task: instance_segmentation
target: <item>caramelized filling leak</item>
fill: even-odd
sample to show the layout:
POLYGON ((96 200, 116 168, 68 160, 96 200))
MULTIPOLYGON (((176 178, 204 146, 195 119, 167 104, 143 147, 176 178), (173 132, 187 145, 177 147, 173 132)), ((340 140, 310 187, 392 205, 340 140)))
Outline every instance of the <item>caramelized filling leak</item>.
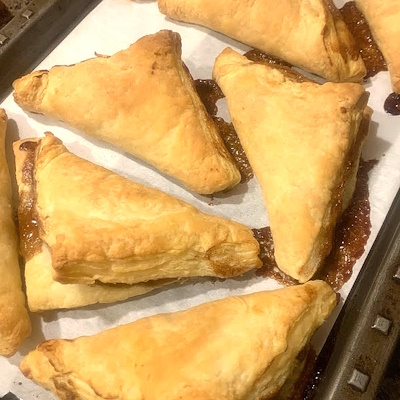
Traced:
POLYGON ((223 93, 215 81, 211 79, 205 80, 199 79, 195 81, 195 86, 198 94, 208 112, 213 118, 219 130, 222 139, 227 149, 235 161, 241 175, 241 183, 247 182, 254 177, 253 171, 235 130, 232 123, 227 123, 222 117, 216 117, 218 110, 216 103, 218 100, 224 97, 223 93))
POLYGON ((382 54, 374 40, 370 29, 363 15, 356 6, 354 0, 346 3, 340 10, 343 18, 348 28, 354 37, 360 50, 360 54, 363 60, 367 70, 367 74, 365 77, 366 80, 381 71, 387 71, 387 66, 382 54))
POLYGON ((18 212, 20 239, 20 247, 22 256, 27 260, 33 257, 36 253, 40 251, 42 244, 39 234, 39 226, 38 217, 36 211, 36 183, 34 175, 36 149, 39 143, 27 141, 21 144, 19 149, 27 152, 26 158, 22 167, 22 182, 29 190, 20 193, 19 207, 18 212))
POLYGON ((247 182, 253 178, 254 174, 251 166, 240 142, 240 140, 232 123, 227 123, 223 118, 217 117, 213 117, 217 125, 225 145, 228 150, 233 157, 240 172, 241 176, 241 183, 247 182))
POLYGON ((194 81, 196 90, 206 109, 208 113, 212 116, 216 116, 218 111, 218 107, 216 106, 216 102, 220 99, 224 97, 224 95, 222 91, 216 82, 212 79, 198 79, 194 81))
POLYGON ((371 231, 370 212, 368 181, 368 173, 376 163, 376 160, 362 161, 361 159, 357 179, 356 188, 351 203, 344 213, 336 229, 333 249, 324 264, 322 268, 317 274, 316 278, 324 280, 336 291, 340 289, 350 278, 352 274, 354 265, 363 253, 371 231))
MULTIPOLYGON (((342 16, 351 32, 355 38, 360 48, 360 53, 366 67, 367 71, 366 79, 371 77, 382 71, 387 71, 387 65, 382 54, 374 40, 370 29, 362 13, 358 9, 354 1, 350 1, 345 4, 341 10, 342 16)), ((384 109, 388 114, 395 115, 400 115, 400 94, 394 93, 390 93, 384 104, 384 109)))
POLYGON ((392 115, 400 115, 400 94, 394 92, 389 95, 385 101, 384 106, 384 110, 388 113, 392 115))
POLYGON ((252 49, 243 55, 251 61, 258 63, 266 63, 271 65, 275 68, 279 70, 288 78, 299 83, 304 82, 311 82, 318 83, 311 80, 306 77, 292 68, 292 65, 282 60, 269 55, 268 54, 256 49, 252 49))
POLYGON ((269 55, 257 49, 252 49, 247 52, 243 55, 251 61, 256 62, 262 62, 266 63, 271 64, 276 67, 283 66, 291 69, 292 65, 283 60, 280 59, 269 55))
MULTIPOLYGON (((368 181, 368 173, 377 162, 374 160, 366 161, 360 160, 360 165, 358 173, 356 186, 352 201, 343 214, 336 228, 333 249, 315 278, 325 280, 333 289, 337 291, 349 280, 352 274, 354 265, 363 253, 371 231, 370 212, 368 181)), ((259 242, 261 251, 259 255, 264 265, 255 273, 258 275, 272 278, 285 285, 296 284, 295 280, 279 270, 274 257, 274 250, 271 232, 269 227, 258 229, 253 229, 254 235, 259 242)))
POLYGON ((257 276, 268 277, 274 279, 280 283, 287 286, 296 284, 298 282, 289 276, 279 269, 276 263, 274 255, 274 246, 271 232, 270 227, 266 227, 258 229, 253 229, 254 236, 259 243, 260 247, 260 252, 259 257, 264 265, 255 272, 257 276))

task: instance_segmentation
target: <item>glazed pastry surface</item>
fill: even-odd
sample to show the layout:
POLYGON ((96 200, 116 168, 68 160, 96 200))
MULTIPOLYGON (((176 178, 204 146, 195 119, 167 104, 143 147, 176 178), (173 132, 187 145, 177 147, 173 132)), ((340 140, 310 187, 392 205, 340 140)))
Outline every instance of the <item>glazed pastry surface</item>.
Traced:
POLYGON ((14 82, 14 100, 25 110, 39 113, 63 121, 89 135, 110 143, 156 167, 160 171, 178 180, 192 190, 201 194, 210 194, 231 188, 240 182, 240 174, 231 156, 225 147, 215 123, 208 114, 195 89, 193 79, 181 59, 181 40, 179 34, 164 30, 152 35, 144 36, 128 48, 109 57, 102 56, 70 66, 56 66, 48 71, 35 71, 14 82))
POLYGON ((283 0, 278 2, 274 0, 227 0, 223 1, 203 0, 158 0, 159 9, 164 14, 176 20, 202 25, 222 33, 276 57, 280 58, 296 66, 332 81, 349 81, 360 82, 366 73, 365 67, 353 38, 332 0, 283 0))
POLYGON ((258 400, 271 398, 280 388, 290 373, 296 357, 315 331, 329 315, 336 304, 336 295, 328 285, 321 281, 313 281, 305 284, 272 291, 227 298, 201 305, 185 311, 153 316, 88 337, 83 337, 72 340, 50 340, 41 344, 23 359, 20 368, 26 376, 54 392, 61 399, 172 400, 258 400))
POLYGON ((18 251, 18 244, 15 225, 13 220, 12 199, 11 181, 5 153, 5 143, 7 120, 7 116, 4 110, 0 108, 0 356, 10 356, 14 354, 24 339, 30 335, 31 331, 31 325, 29 316, 25 304, 25 297, 22 291, 18 251))
POLYGON ((260 266, 261 262, 258 257, 259 246, 250 229, 243 225, 220 217, 204 214, 189 204, 172 197, 158 190, 143 186, 71 154, 56 137, 48 132, 45 138, 28 139, 14 143, 20 196, 20 231, 31 240, 36 235, 39 242, 38 250, 27 249, 26 260, 41 252, 44 244, 50 249, 54 279, 64 283, 92 284, 97 282, 133 284, 163 279, 181 279, 193 276, 212 276, 226 278, 240 275, 253 268, 260 266), (31 234, 29 223, 33 217, 40 228, 31 234), (34 204, 33 214, 29 214, 30 204, 34 204), (25 179, 30 175, 34 179, 25 179))
POLYGON ((390 75, 393 89, 396 93, 400 93, 400 41, 398 40, 400 33, 400 2, 393 0, 356 0, 356 5, 364 15, 373 34, 373 36, 386 61, 390 75))
POLYGON ((226 96, 230 115, 243 147, 261 187, 269 218, 274 245, 276 263, 285 273, 302 282, 311 278, 330 251, 336 222, 353 195, 361 144, 364 137, 359 128, 366 109, 368 94, 361 85, 354 83, 328 83, 321 85, 311 81, 300 82, 281 70, 264 63, 253 63, 229 48, 219 54, 214 67, 214 77, 226 96))

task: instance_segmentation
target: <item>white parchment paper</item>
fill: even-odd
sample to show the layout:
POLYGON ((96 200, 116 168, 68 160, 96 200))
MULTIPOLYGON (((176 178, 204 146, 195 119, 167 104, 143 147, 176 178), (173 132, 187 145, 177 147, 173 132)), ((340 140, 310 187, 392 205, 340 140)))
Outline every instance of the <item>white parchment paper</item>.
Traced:
MULTIPOLYGON (((205 279, 181 285, 174 285, 147 295, 116 304, 91 306, 77 310, 53 311, 32 315, 33 332, 16 355, 8 359, 0 357, 0 396, 11 391, 23 399, 54 399, 53 395, 22 376, 18 368, 21 358, 43 340, 51 338, 73 338, 78 336, 94 334, 102 330, 158 313, 180 310, 208 301, 232 295, 279 288, 279 284, 273 280, 249 275, 244 277, 213 283, 205 279)), ((240 52, 248 51, 249 47, 207 29, 169 20, 159 13, 156 1, 103 0, 37 68, 48 69, 54 65, 71 64, 94 57, 95 53, 110 55, 125 48, 144 35, 154 33, 162 29, 170 29, 180 33, 182 40, 182 57, 195 78, 209 79, 216 56, 228 45, 240 52)), ((253 179, 247 184, 241 184, 227 194, 216 196, 212 199, 191 193, 144 163, 123 154, 120 150, 91 138, 63 124, 42 116, 24 113, 9 96, 0 106, 6 109, 10 121, 8 135, 12 139, 40 136, 46 131, 51 131, 64 142, 70 151, 79 156, 101 165, 140 183, 157 188, 191 203, 203 211, 233 219, 255 229, 269 224, 257 180, 253 179)), ((365 85, 371 93, 369 104, 374 110, 372 126, 363 151, 364 159, 374 159, 380 160, 370 174, 370 195, 372 231, 365 253, 357 263, 352 277, 340 292, 345 300, 383 222, 400 184, 400 117, 387 116, 383 109, 383 102, 391 91, 388 73, 380 73, 365 85)), ((339 306, 317 336, 316 347, 322 344, 339 311, 339 306)), ((220 102, 221 113, 226 116, 226 110, 220 102)), ((344 2, 338 0, 339 7, 344 2)))

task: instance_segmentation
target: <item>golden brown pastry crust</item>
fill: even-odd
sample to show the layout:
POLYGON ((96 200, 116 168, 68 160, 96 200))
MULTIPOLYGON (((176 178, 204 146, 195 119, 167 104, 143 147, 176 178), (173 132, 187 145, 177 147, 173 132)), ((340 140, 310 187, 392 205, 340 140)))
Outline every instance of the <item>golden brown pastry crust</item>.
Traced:
MULTIPOLYGON (((262 263, 258 258, 259 246, 250 229, 241 224, 218 217, 204 214, 192 206, 155 189, 145 187, 69 153, 60 141, 48 132, 45 138, 28 139, 14 143, 17 167, 17 178, 19 185, 32 195, 20 204, 21 215, 28 204, 35 203, 35 218, 38 222, 40 239, 50 248, 55 279, 67 283, 77 283, 92 284, 96 282, 130 284, 161 279, 176 278, 180 279, 192 276, 213 276, 226 278, 240 275, 262 263), (22 182, 29 171, 22 172, 25 158, 33 151, 33 159, 27 166, 34 171, 34 188, 29 181, 22 182), (27 144, 38 144, 32 151, 27 144)), ((29 219, 20 216, 20 220, 29 223, 29 219)))
POLYGON ((12 194, 11 189, 11 182, 5 154, 5 142, 7 119, 5 111, 0 108, 0 356, 10 356, 14 354, 23 340, 31 334, 31 326, 30 319, 25 304, 25 299, 21 285, 17 238, 13 218, 11 199, 12 194))
POLYGON ((374 38, 386 61, 390 75, 393 89, 395 92, 400 93, 400 42, 399 38, 400 34, 400 2, 391 0, 356 0, 356 5, 364 15, 370 27, 374 38))
POLYGON ((24 374, 55 393, 61 399, 67 399, 174 400, 255 400, 268 399, 279 390, 290 373, 293 361, 315 331, 329 315, 336 304, 336 295, 328 285, 321 281, 312 281, 305 284, 268 292, 262 292, 206 303, 186 311, 153 316, 88 337, 83 337, 73 340, 51 340, 44 342, 22 360, 20 367, 24 374))
POLYGON ((307 0, 303 1, 293 0, 237 0, 225 1, 203 0, 158 0, 160 12, 170 17, 178 20, 202 25, 223 33, 242 42, 288 62, 332 81, 350 81, 359 82, 366 75, 366 70, 353 37, 347 28, 332 0, 307 0))
POLYGON ((176 178, 189 188, 201 194, 208 194, 231 188, 240 182, 240 174, 231 156, 225 147, 215 123, 208 114, 195 89, 192 77, 181 59, 181 41, 178 33, 165 30, 152 35, 144 36, 126 50, 117 53, 110 57, 100 57, 82 62, 72 66, 55 66, 49 71, 36 71, 14 82, 14 99, 23 109, 44 114, 63 121, 87 134, 113 144, 127 152, 151 164, 164 173, 176 178))
POLYGON ((214 76, 225 95, 232 120, 244 149, 261 186, 269 218, 274 243, 276 263, 283 271, 301 282, 311 278, 331 249, 333 233, 337 219, 341 213, 345 188, 351 192, 354 188, 345 184, 352 176, 348 169, 350 161, 357 166, 361 141, 358 137, 360 123, 367 103, 368 95, 361 85, 353 83, 328 83, 320 85, 310 81, 300 82, 293 80, 282 71, 262 63, 254 63, 230 49, 226 49, 217 58, 214 69, 214 76))

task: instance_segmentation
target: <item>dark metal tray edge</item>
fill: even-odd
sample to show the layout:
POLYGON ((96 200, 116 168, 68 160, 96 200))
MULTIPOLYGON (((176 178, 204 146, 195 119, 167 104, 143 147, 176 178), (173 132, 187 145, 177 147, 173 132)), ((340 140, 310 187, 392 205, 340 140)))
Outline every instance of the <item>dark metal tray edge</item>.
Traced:
POLYGON ((375 399, 379 386, 400 336, 400 190, 399 190, 388 213, 368 256, 360 272, 320 355, 324 371, 315 399, 322 400, 330 400, 375 399))
POLYGON ((65 37, 101 0, 35 0, 32 4, 20 10, 17 16, 6 25, 0 31, 4 41, 0 46, 0 102, 12 91, 12 81, 24 75, 38 65, 65 37), (32 16, 28 18, 23 16, 32 12, 32 16))

